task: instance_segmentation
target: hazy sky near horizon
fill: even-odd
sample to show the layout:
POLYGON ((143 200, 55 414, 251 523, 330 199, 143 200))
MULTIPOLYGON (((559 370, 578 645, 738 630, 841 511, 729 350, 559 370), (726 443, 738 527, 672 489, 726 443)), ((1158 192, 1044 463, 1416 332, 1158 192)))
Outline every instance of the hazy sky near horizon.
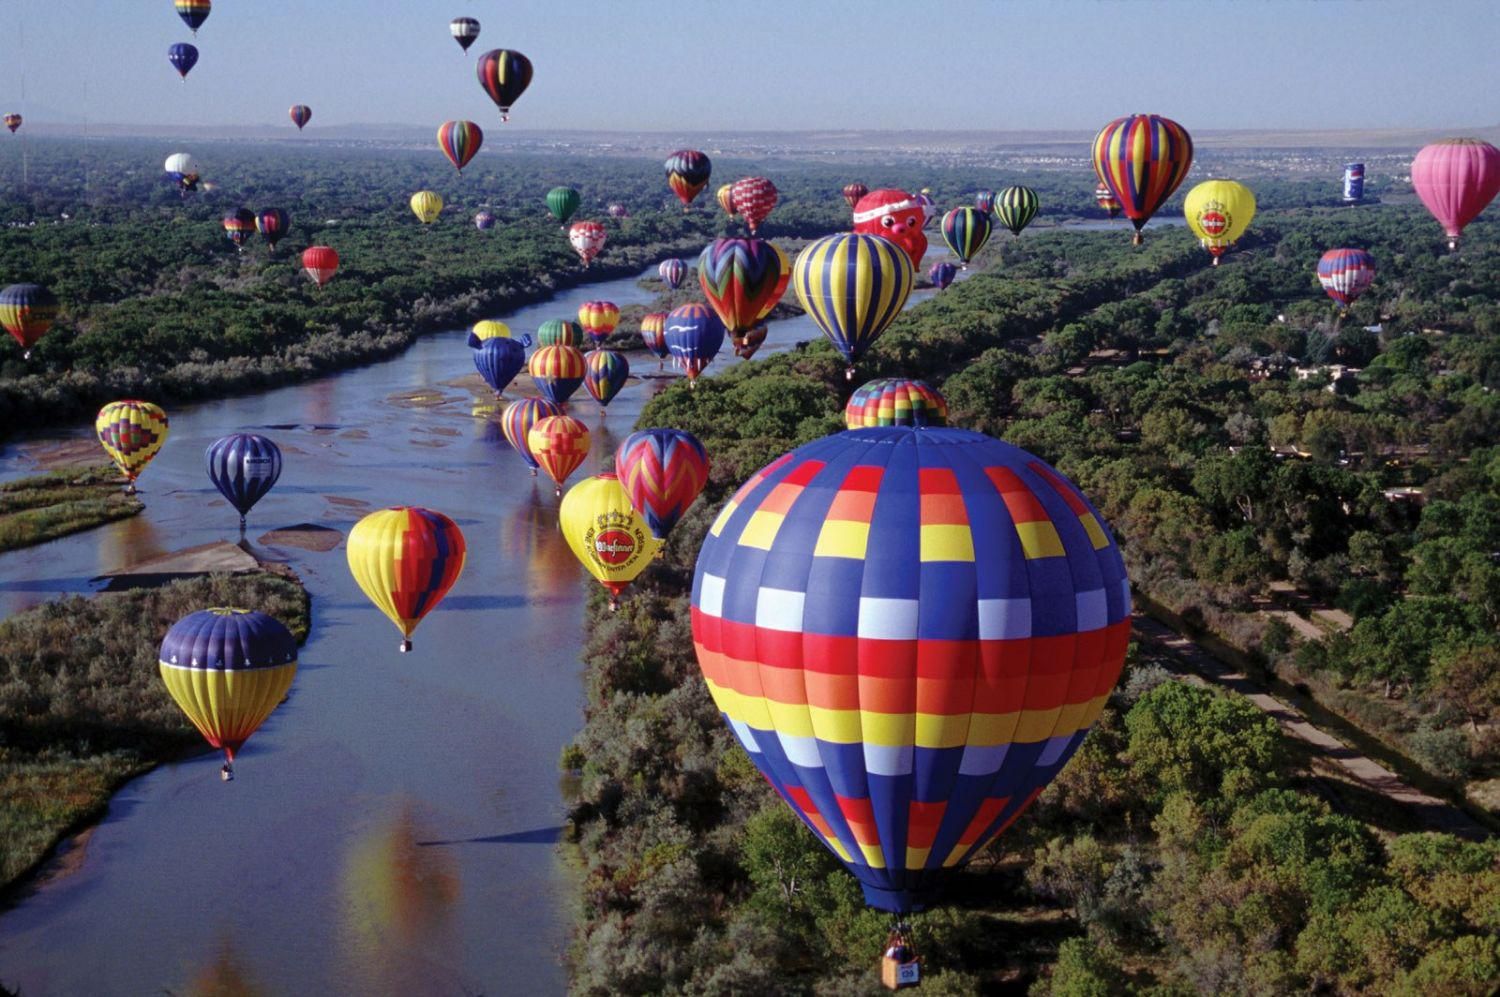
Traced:
POLYGON ((706 0, 698 5, 622 0, 220 0, 195 40, 165 0, 11 0, 0 8, 0 29, 7 39, 0 75, 4 111, 23 107, 33 122, 165 125, 287 125, 286 107, 305 102, 315 110, 312 125, 425 124, 461 117, 499 128, 498 114, 474 78, 475 57, 493 47, 515 48, 533 59, 537 76, 513 110, 512 127, 705 131, 776 129, 1092 129, 1119 115, 1143 110, 1165 114, 1192 128, 1458 128, 1500 124, 1500 0, 706 0), (202 57, 184 85, 167 62, 165 49, 176 41, 194 41, 202 57), (479 18, 483 33, 466 56, 449 36, 448 20, 461 14, 479 18))

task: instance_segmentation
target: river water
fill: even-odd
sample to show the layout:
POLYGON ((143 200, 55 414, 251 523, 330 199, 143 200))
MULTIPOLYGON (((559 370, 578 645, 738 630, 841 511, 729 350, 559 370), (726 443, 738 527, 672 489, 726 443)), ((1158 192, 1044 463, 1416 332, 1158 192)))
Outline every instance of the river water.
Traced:
MULTIPOLYGON (((0 557, 0 609, 6 616, 63 593, 93 591, 95 576, 187 546, 237 538, 237 515, 209 484, 201 455, 211 441, 232 431, 255 430, 276 439, 286 459, 281 480, 250 514, 249 536, 259 557, 289 562, 312 593, 314 623, 291 694, 241 752, 234 783, 220 783, 215 753, 156 769, 116 794, 103 821, 68 855, 70 872, 49 877, 0 918, 0 982, 29 996, 202 992, 411 994, 560 993, 566 986, 561 960, 569 922, 567 877, 557 845, 565 812, 557 758, 582 722, 581 630, 588 580, 557 530, 551 480, 531 477, 494 422, 473 415, 479 385, 461 329, 425 337, 394 359, 278 390, 171 410, 170 439, 140 479, 146 510, 139 516, 0 557), (417 629, 411 654, 398 654, 399 633, 363 596, 347 570, 343 546, 323 553, 257 544, 265 530, 311 522, 347 531, 366 511, 399 504, 426 505, 453 517, 467 537, 468 565, 447 598, 417 629)), ((600 470, 664 379, 628 384, 603 416, 581 388, 570 407, 593 431, 593 454, 571 481, 600 470)), ((555 317, 572 317, 585 299, 644 305, 655 296, 632 278, 587 285, 499 317, 519 333, 555 317)), ((93 439, 89 426, 0 449, 0 479, 31 473, 57 445, 93 439)), ((772 323, 762 356, 821 335, 808 318, 772 323)), ((635 371, 657 374, 655 357, 630 354, 635 371)), ((738 363, 727 345, 707 373, 738 363)), ((531 391, 524 372, 507 397, 531 391)))

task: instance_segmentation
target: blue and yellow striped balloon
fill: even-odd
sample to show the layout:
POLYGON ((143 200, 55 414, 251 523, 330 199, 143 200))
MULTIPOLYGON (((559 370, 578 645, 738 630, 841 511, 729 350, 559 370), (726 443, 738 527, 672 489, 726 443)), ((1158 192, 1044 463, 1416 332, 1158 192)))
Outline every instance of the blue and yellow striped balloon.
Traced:
POLYGON ((996 218, 1016 236, 1031 222, 1038 212, 1040 203, 1037 193, 1030 188, 1022 186, 1013 186, 1005 189, 999 194, 993 210, 996 218))
POLYGON ((799 302, 847 362, 846 378, 852 379, 854 364, 900 313, 914 284, 914 269, 910 258, 900 246, 879 236, 852 233, 827 236, 803 248, 793 267, 793 282, 799 302))
POLYGON ((989 215, 973 207, 963 206, 949 211, 944 215, 941 228, 944 239, 950 249, 966 268, 967 264, 986 244, 992 232, 992 226, 989 215))

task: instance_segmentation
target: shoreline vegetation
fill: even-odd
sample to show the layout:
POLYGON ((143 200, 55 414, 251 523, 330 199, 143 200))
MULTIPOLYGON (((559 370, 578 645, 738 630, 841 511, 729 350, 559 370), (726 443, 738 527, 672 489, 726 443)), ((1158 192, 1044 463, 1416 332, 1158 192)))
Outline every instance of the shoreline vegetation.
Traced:
POLYGON ((220 604, 258 608, 285 623, 301 644, 310 630, 310 597, 294 573, 280 565, 273 570, 241 575, 213 575, 171 582, 162 586, 51 601, 0 622, 0 906, 8 905, 46 865, 61 842, 96 823, 106 812, 110 798, 126 783, 153 768, 210 750, 169 696, 158 675, 157 648, 170 625, 188 612, 220 604))
POLYGON ((138 514, 145 506, 136 496, 124 494, 122 476, 110 465, 93 465, 86 467, 57 470, 0 484, 0 553, 38 544, 138 514))

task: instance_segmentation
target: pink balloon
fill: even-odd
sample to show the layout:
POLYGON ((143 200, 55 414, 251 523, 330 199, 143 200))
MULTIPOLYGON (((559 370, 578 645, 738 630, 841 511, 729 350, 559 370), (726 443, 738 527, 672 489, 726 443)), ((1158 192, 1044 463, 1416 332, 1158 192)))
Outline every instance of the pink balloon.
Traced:
POLYGON ((1456 249, 1458 239, 1464 227, 1478 215, 1500 191, 1500 149, 1484 141, 1470 138, 1444 139, 1424 147, 1416 156, 1411 167, 1412 184, 1423 203, 1444 228, 1449 240, 1450 249, 1456 249))

